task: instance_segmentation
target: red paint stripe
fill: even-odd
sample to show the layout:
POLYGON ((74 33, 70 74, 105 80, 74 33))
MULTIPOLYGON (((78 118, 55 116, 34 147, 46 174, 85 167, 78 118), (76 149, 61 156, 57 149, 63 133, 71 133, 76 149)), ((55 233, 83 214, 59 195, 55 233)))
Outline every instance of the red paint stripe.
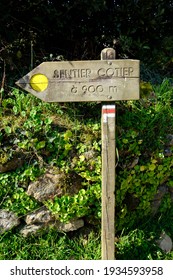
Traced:
POLYGON ((114 109, 102 109, 102 113, 104 114, 107 113, 105 114, 114 113, 117 111, 114 109))

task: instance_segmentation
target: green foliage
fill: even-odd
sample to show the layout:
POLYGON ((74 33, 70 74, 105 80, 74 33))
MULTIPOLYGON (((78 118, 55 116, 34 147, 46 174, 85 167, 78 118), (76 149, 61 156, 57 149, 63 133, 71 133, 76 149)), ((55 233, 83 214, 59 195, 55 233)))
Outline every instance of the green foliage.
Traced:
POLYGON ((156 240, 159 240, 160 235, 164 230, 172 239, 173 227, 172 223, 173 213, 173 209, 172 207, 160 215, 160 213, 154 217, 149 216, 146 218, 146 222, 138 223, 137 227, 127 232, 126 229, 122 231, 118 241, 116 244, 117 252, 117 259, 132 260, 172 260, 173 256, 173 252, 166 253, 161 250, 157 245, 156 240))
POLYGON ((152 254, 156 251, 156 245, 154 242, 154 238, 152 238, 148 239, 144 231, 139 229, 132 230, 129 234, 122 237, 121 237, 120 241, 117 245, 118 251, 118 259, 124 259, 128 260, 130 259, 134 260, 135 259, 142 260, 146 260, 151 259, 152 254))
POLYGON ((38 207, 38 204, 32 199, 26 195, 24 188, 27 187, 30 181, 34 181, 44 170, 43 166, 55 164, 67 172, 74 171, 84 179, 83 183, 86 189, 86 196, 84 188, 74 199, 65 196, 61 198, 62 202, 62 208, 61 219, 67 220, 66 216, 69 218, 76 215, 81 216, 86 215, 89 207, 94 208, 90 212, 94 213, 98 216, 100 201, 99 203, 100 191, 100 179, 101 159, 95 156, 86 162, 84 153, 89 150, 100 152, 100 141, 97 142, 95 137, 100 129, 99 125, 89 123, 86 129, 87 133, 82 135, 80 130, 81 126, 68 129, 64 127, 69 125, 68 115, 61 119, 62 111, 58 105, 50 104, 43 104, 34 97, 23 93, 14 89, 11 94, 12 97, 3 100, 2 105, 3 110, 1 132, 2 137, 1 148, 1 164, 6 164, 17 153, 22 155, 29 164, 29 166, 12 173, 6 174, 1 174, 2 200, 1 207, 14 211, 20 215, 26 214, 27 210, 31 211, 38 207), (65 217, 66 203, 68 198, 74 206, 65 217), (93 191, 93 198, 91 188, 88 187, 90 183, 94 183, 98 192, 97 200, 95 197, 96 191, 93 191), (75 209, 78 199, 80 202, 78 209, 75 209), (13 120, 9 116, 9 112, 13 114, 13 120), (74 158, 70 154, 75 152, 74 158), (59 121, 55 121, 58 115, 59 121), (10 190, 8 187, 10 184, 10 190))
POLYGON ((99 184, 97 184, 90 186, 87 190, 83 189, 81 189, 76 195, 72 196, 62 196, 61 198, 55 197, 53 201, 49 201, 45 202, 45 204, 50 211, 55 215, 57 219, 63 222, 67 222, 71 219, 78 217, 78 218, 86 216, 94 216, 95 219, 100 219, 101 217, 101 202, 100 204, 101 196, 101 189, 99 184))
POLYGON ((41 235, 36 237, 33 236, 26 238, 23 237, 17 233, 13 233, 9 232, 4 234, 0 236, 0 260, 97 260, 101 258, 101 254, 100 235, 94 230, 89 229, 85 234, 81 233, 73 236, 69 236, 65 234, 56 233, 58 231, 53 229, 48 232, 44 230, 41 235))
POLYGON ((16 148, 12 151, 15 153, 15 151, 20 151, 27 156, 34 157, 38 157, 42 158, 45 150, 49 153, 54 151, 63 150, 63 156, 67 155, 68 151, 70 150, 70 146, 67 145, 67 140, 63 139, 63 135, 56 129, 52 129, 53 123, 54 114, 58 113, 60 116, 62 112, 61 109, 57 106, 50 104, 45 104, 44 109, 43 108, 41 101, 35 100, 37 99, 30 95, 25 95, 19 91, 14 89, 11 95, 14 98, 4 99, 2 105, 3 110, 2 115, 2 122, 0 130, 1 132, 1 141, 0 145, 4 151, 8 150, 8 146, 3 144, 6 142, 16 148), (48 112, 52 112, 52 118, 49 117, 48 112), (10 111, 11 113, 10 117, 6 116, 10 111))
MULTIPOLYGON (((27 187, 30 181, 34 181, 43 172, 46 165, 55 165, 67 173, 75 172, 82 180, 83 188, 73 196, 55 197, 53 201, 44 202, 55 215, 63 222, 75 217, 92 216, 100 220, 101 186, 101 160, 100 119, 93 121, 89 120, 83 124, 74 118, 75 109, 80 116, 80 108, 68 106, 64 109, 69 110, 65 114, 58 104, 44 104, 34 97, 14 89, 11 93, 11 97, 3 100, 2 105, 1 143, 1 164, 6 164, 17 152, 23 154, 26 160, 30 164, 15 172, 7 174, 1 174, 1 195, 2 201, 1 206, 15 211, 20 215, 27 213, 27 209, 31 211, 39 206, 34 200, 26 195, 23 188, 27 187), (13 119, 9 116, 10 111, 13 115, 13 119), (75 125, 69 119, 74 119, 75 125)), ((172 88, 169 80, 164 80, 160 86, 150 84, 145 82, 141 83, 141 90, 145 93, 140 101, 119 102, 118 107, 117 148, 119 156, 117 171, 116 185, 117 231, 121 230, 125 227, 131 228, 142 218, 151 212, 151 202, 159 186, 165 183, 171 187, 172 177, 171 170, 173 163, 172 158, 164 156, 164 147, 169 123, 169 134, 173 126, 172 117, 172 88), (136 202, 136 210, 131 213, 128 202, 132 197, 136 202), (150 91, 154 91, 154 98, 150 95, 150 91)), ((164 213, 171 205, 169 195, 160 206, 160 212, 164 213)))
MULTIPOLYGON (((166 135, 173 132, 172 107, 172 102, 173 92, 171 84, 169 80, 164 80, 160 86, 152 86, 147 83, 142 83, 141 88, 143 92, 147 92, 139 102, 129 102, 119 107, 118 116, 118 128, 117 145, 119 152, 119 162, 117 170, 116 187, 116 200, 118 221, 117 222, 117 230, 121 230, 125 227, 131 228, 141 220, 151 214, 151 202, 157 192, 158 187, 164 184, 171 186, 172 178, 172 171, 173 162, 171 154, 173 149, 170 146, 170 156, 167 156, 165 152, 167 141, 166 135), (148 94, 148 90, 152 90, 154 94, 154 97, 148 94), (124 111, 124 106, 129 109, 125 110, 124 111)), ((163 200, 163 205, 158 209, 163 215, 171 206, 170 193, 163 200)))
MULTIPOLYGON (((131 228, 133 225, 146 217, 150 214, 151 216, 151 202, 157 192, 158 187, 164 183, 172 179, 172 174, 173 158, 163 158, 158 160, 152 159, 144 165, 137 164, 132 170, 120 171, 117 178, 117 184, 119 187, 116 192, 116 205, 119 210, 117 214, 118 218, 117 229, 121 229, 125 227, 131 228), (127 198, 130 193, 129 199, 135 198, 137 202, 135 214, 129 211, 127 198)), ((163 213, 167 210, 172 207, 170 195, 164 200, 164 204, 160 207, 160 212, 163 213)))
MULTIPOLYGON (((3 99, 1 105, 0 148, 0 166, 5 166, 18 155, 24 162, 23 166, 11 171, 0 174, 0 207, 14 211, 20 217, 44 205, 62 222, 66 222, 76 217, 85 217, 89 221, 100 225, 101 211, 101 145, 100 104, 92 104, 84 105, 68 104, 64 105, 43 103, 31 95, 12 89, 10 96, 3 99), (66 172, 69 177, 74 174, 80 178, 80 188, 74 191, 74 195, 65 195, 48 200, 43 203, 39 203, 27 195, 25 191, 31 181, 35 181, 49 167, 57 166, 61 171, 66 172), (93 110, 93 119, 91 118, 93 110)), ((139 224, 145 224, 151 214, 152 201, 158 190, 159 186, 166 185, 169 190, 163 198, 158 213, 158 220, 172 210, 172 199, 170 195, 173 185, 172 168, 173 164, 172 155, 172 146, 169 147, 170 155, 165 155, 165 149, 168 141, 167 134, 173 134, 172 105, 173 92, 170 80, 166 79, 159 85, 143 81, 141 85, 142 98, 138 101, 117 102, 117 129, 116 138, 117 146, 116 191, 116 234, 125 236, 119 242, 119 258, 125 258, 129 256, 132 244, 138 248, 134 252, 134 257, 138 255, 141 247, 144 252, 140 257, 149 259, 165 257, 147 240, 147 236, 143 229, 136 230, 139 224)), ((171 226, 165 223, 162 227, 172 231, 171 226)), ((70 189, 72 182, 64 188, 70 189)), ((77 186, 78 182, 74 182, 74 186, 77 186)))
POLYGON ((33 166, 31 167, 26 168, 23 170, 19 170, 15 172, 8 173, 4 173, 0 174, 0 208, 2 209, 4 208, 8 210, 13 211, 18 215, 20 216, 24 215, 29 212, 34 210, 39 207, 39 203, 32 198, 27 195, 25 191, 25 187, 28 183, 31 180, 35 180, 37 176, 41 175, 41 171, 38 166, 33 166))

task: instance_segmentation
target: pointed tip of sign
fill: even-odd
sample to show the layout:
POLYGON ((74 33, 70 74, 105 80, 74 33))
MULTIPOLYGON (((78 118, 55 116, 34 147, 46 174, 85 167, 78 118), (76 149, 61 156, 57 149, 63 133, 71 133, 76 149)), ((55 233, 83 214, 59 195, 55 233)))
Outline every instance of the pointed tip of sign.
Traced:
POLYGON ((21 87, 20 80, 19 80, 15 82, 15 85, 19 87, 21 87))
POLYGON ((26 88, 27 83, 28 79, 25 75, 24 77, 20 78, 19 80, 15 82, 15 84, 23 89, 26 88))
POLYGON ((23 84, 19 81, 22 79, 19 79, 19 80, 15 82, 15 86, 16 85, 19 87, 23 88, 23 84))

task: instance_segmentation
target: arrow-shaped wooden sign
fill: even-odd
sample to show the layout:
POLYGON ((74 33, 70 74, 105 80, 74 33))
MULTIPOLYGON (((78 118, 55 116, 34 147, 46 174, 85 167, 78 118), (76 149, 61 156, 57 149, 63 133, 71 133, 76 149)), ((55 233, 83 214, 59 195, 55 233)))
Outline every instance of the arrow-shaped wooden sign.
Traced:
POLYGON ((128 59, 124 60, 108 60, 78 61, 68 61, 46 62, 42 63, 26 75, 17 81, 16 84, 20 87, 44 101, 49 102, 75 102, 98 101, 134 100, 139 98, 139 60, 133 60, 128 59))

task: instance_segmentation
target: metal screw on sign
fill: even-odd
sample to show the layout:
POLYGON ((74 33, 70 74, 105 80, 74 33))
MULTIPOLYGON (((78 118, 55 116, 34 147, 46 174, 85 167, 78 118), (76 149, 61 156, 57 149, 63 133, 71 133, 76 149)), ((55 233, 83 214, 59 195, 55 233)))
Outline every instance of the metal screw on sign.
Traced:
POLYGON ((115 59, 116 55, 116 53, 114 49, 112 48, 106 48, 102 50, 101 55, 101 60, 108 60, 115 59))

